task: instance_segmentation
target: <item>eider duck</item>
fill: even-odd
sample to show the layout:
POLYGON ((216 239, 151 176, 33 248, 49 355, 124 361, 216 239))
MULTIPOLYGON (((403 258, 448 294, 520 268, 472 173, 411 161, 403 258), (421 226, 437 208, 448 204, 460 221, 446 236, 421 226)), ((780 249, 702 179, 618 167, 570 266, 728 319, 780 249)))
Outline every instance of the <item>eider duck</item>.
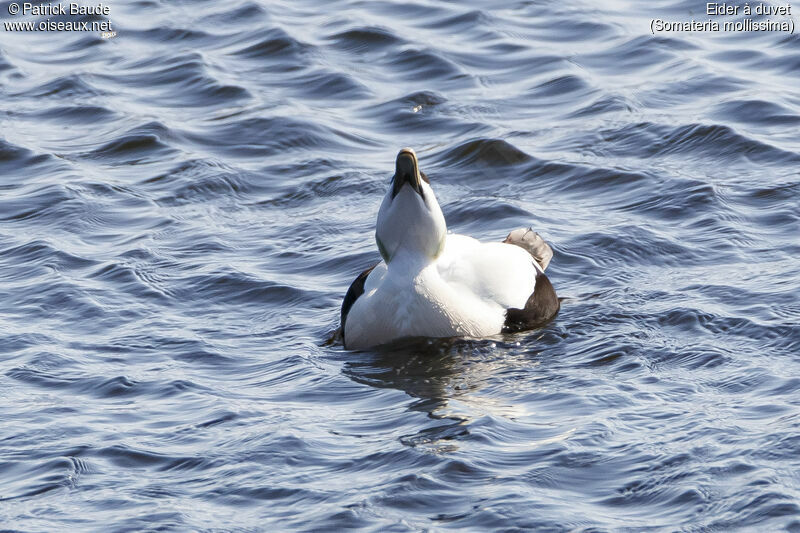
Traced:
POLYGON ((378 213, 375 238, 382 261, 361 273, 349 287, 341 308, 341 331, 346 349, 365 349, 407 337, 482 337, 525 330, 543 325, 558 313, 560 305, 554 289, 544 272, 552 256, 552 250, 538 234, 528 229, 513 230, 503 242, 482 243, 471 237, 448 233, 444 217, 427 177, 420 171, 417 157, 413 149, 405 148, 396 157, 396 170, 378 213))

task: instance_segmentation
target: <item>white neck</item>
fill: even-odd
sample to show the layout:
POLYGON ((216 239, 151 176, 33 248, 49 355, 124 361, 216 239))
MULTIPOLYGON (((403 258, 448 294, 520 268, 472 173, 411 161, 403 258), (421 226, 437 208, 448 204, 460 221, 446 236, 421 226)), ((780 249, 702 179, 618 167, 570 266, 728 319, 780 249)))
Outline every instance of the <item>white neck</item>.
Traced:
POLYGON ((429 185, 423 182, 421 186, 424 195, 419 194, 407 184, 393 197, 391 189, 385 196, 379 212, 376 228, 376 239, 384 259, 390 266, 401 255, 405 266, 429 264, 441 253, 446 233, 446 224, 440 208, 433 192, 429 185))

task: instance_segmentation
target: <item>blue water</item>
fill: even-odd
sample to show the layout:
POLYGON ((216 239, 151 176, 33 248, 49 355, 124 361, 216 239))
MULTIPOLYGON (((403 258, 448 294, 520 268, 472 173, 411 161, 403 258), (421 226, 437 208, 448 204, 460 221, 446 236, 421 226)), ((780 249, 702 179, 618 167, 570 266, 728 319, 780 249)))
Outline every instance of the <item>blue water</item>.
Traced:
MULTIPOLYGON (((109 17, 117 34, 0 32, 0 529, 27 531, 198 530, 429 530, 658 531, 800 530, 800 39, 796 32, 650 34, 650 20, 705 20, 705 1, 563 2, 236 1, 168 2, 114 1, 109 17), (384 351, 348 352, 333 337, 344 292, 357 274, 378 259, 373 224, 399 148, 413 146, 439 197, 450 230, 496 241, 515 228, 533 226, 555 249, 548 275, 564 301, 557 320, 540 330, 489 339, 403 344, 384 351)), ((9 15, 7 1, 0 2, 1 21, 39 19, 9 15)))

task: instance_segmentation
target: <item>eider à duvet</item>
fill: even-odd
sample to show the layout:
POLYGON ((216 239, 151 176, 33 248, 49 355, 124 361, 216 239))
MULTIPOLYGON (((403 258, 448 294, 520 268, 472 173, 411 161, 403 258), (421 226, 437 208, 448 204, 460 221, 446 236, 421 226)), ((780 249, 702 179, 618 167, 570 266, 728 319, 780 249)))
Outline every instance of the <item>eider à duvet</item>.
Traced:
POLYGON ((513 230, 504 241, 484 243, 464 235, 448 234, 444 217, 427 177, 420 171, 417 157, 413 149, 405 148, 397 155, 395 172, 378 213, 375 237, 382 261, 364 271, 352 283, 341 306, 341 329, 346 349, 364 349, 409 337, 482 337, 525 330, 543 325, 558 313, 560 305, 554 289, 544 272, 553 254, 551 249, 538 234, 528 229, 513 230))

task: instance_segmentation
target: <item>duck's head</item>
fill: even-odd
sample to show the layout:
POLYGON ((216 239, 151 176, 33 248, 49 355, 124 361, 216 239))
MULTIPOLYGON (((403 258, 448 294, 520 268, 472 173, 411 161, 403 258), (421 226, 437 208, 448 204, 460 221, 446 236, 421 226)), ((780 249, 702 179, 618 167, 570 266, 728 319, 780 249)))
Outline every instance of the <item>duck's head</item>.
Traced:
POLYGON ((379 211, 376 227, 376 241, 382 257, 387 264, 399 257, 404 256, 409 258, 434 260, 442 253, 446 235, 446 224, 441 210, 427 178, 419 169, 418 158, 411 148, 403 148, 397 156, 395 173, 391 181, 391 185, 384 198, 379 211))

